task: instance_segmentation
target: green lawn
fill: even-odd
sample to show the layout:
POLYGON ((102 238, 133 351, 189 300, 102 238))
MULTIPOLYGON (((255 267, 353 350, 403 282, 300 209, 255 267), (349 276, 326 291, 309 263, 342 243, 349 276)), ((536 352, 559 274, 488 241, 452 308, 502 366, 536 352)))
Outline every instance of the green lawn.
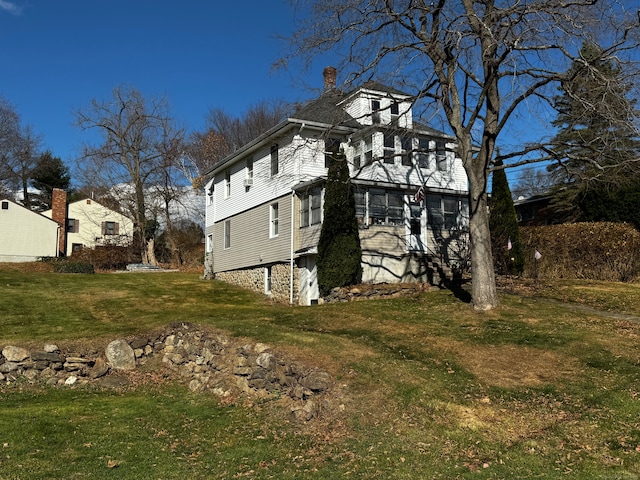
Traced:
POLYGON ((632 318, 615 318, 558 303, 565 300, 640 317, 639 285, 569 282, 524 289, 522 294, 502 294, 500 308, 480 315, 447 290, 433 290, 418 297, 304 307, 272 305, 261 296, 221 283, 199 280, 198 275, 177 273, 69 275, 48 273, 25 273, 0 267, 0 348, 10 344, 40 346, 44 343, 102 348, 115 337, 154 330, 176 321, 212 325, 231 335, 246 337, 287 350, 302 362, 332 372, 345 409, 303 424, 292 419, 276 400, 256 401, 244 397, 226 403, 209 393, 193 393, 176 380, 140 373, 131 387, 120 392, 93 387, 50 387, 17 383, 0 386, 0 479, 64 478, 207 479, 261 478, 290 479, 380 478, 389 479, 640 478, 640 325, 632 318))

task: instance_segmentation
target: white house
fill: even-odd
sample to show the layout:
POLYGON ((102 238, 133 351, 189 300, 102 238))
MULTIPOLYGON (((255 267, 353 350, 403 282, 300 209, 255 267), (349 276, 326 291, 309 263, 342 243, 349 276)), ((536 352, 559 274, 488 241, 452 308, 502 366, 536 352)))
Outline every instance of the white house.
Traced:
POLYGON ((326 152, 342 149, 350 166, 351 180, 356 189, 355 198, 362 250, 363 282, 436 282, 452 268, 464 261, 467 246, 468 206, 467 178, 459 158, 455 156, 455 138, 414 122, 412 98, 400 91, 371 81, 349 93, 340 92, 335 85, 336 69, 326 67, 324 93, 298 110, 295 114, 218 163, 209 173, 210 179, 206 186, 207 196, 205 230, 206 239, 205 276, 221 279, 261 291, 278 299, 306 305, 318 302, 315 260, 322 219, 324 186, 328 166, 326 152))
POLYGON ((56 257, 58 253, 59 225, 53 220, 6 199, 0 199, 0 262, 24 262, 35 261, 43 257, 56 257))
POLYGON ((43 212, 44 216, 56 219, 64 228, 64 241, 60 243, 60 251, 68 256, 83 248, 93 248, 97 246, 110 245, 127 246, 132 242, 133 238, 134 223, 130 218, 106 207, 92 199, 88 198, 67 204, 65 191, 53 189, 52 209, 43 212))

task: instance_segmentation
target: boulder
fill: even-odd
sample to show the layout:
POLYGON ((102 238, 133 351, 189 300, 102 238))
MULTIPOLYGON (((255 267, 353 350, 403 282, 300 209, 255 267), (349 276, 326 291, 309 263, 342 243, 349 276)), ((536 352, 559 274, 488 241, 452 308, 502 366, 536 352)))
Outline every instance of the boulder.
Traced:
POLYGON ((331 386, 332 382, 331 376, 327 372, 321 371, 313 371, 307 375, 307 376, 300 380, 300 384, 304 387, 315 392, 319 392, 327 390, 331 386))
POLYGON ((135 369, 136 365, 134 351, 124 338, 110 342, 106 349, 106 357, 109 364, 112 368, 120 370, 130 370, 135 369))
POLYGON ((23 348, 14 346, 7 346, 2 350, 2 354, 6 359, 7 361, 12 362, 21 362, 30 356, 29 351, 23 348))

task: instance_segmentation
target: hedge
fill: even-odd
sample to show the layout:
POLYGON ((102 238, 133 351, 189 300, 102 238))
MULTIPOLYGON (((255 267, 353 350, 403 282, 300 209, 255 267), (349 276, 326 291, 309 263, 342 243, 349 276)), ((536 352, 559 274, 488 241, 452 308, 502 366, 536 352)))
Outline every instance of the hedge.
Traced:
POLYGON ((629 282, 640 280, 640 232, 627 223, 596 222, 530 227, 521 227, 521 234, 526 262, 524 276, 548 279, 580 279, 629 282), (536 249, 541 255, 538 261, 534 259, 536 249))

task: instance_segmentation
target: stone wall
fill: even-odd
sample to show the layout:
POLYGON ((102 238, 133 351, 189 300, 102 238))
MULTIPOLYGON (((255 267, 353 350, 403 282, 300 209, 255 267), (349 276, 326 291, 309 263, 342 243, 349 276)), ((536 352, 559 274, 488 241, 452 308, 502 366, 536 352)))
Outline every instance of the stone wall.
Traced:
MULTIPOLYGON (((261 293, 265 293, 265 267, 256 267, 258 268, 219 272, 215 274, 215 278, 229 283, 261 293)), ((288 303, 290 299, 290 264, 275 264, 271 266, 271 273, 272 277, 270 298, 276 301, 288 303)), ((297 294, 298 290, 298 269, 294 266, 294 303, 297 303, 298 298, 297 294)))
POLYGON ((127 385, 127 371, 152 366, 183 378, 191 391, 209 392, 224 398, 244 395, 262 398, 274 397, 283 402, 296 418, 307 421, 335 408, 337 399, 331 397, 334 381, 329 373, 286 358, 267 345, 259 343, 248 343, 214 332, 205 331, 193 325, 181 324, 168 327, 159 333, 149 336, 115 340, 107 345, 103 353, 80 354, 61 351, 55 344, 47 344, 40 350, 30 350, 17 346, 4 346, 0 358, 0 386, 20 381, 41 382, 52 385, 69 386, 93 383, 105 387, 117 387, 127 385))
POLYGON ((347 287, 338 287, 333 289, 327 296, 323 298, 323 303, 346 302, 375 299, 394 298, 404 296, 416 296, 421 294, 431 288, 429 284, 425 283, 407 283, 409 284, 393 283, 389 284, 385 283, 379 284, 364 284, 347 287))

